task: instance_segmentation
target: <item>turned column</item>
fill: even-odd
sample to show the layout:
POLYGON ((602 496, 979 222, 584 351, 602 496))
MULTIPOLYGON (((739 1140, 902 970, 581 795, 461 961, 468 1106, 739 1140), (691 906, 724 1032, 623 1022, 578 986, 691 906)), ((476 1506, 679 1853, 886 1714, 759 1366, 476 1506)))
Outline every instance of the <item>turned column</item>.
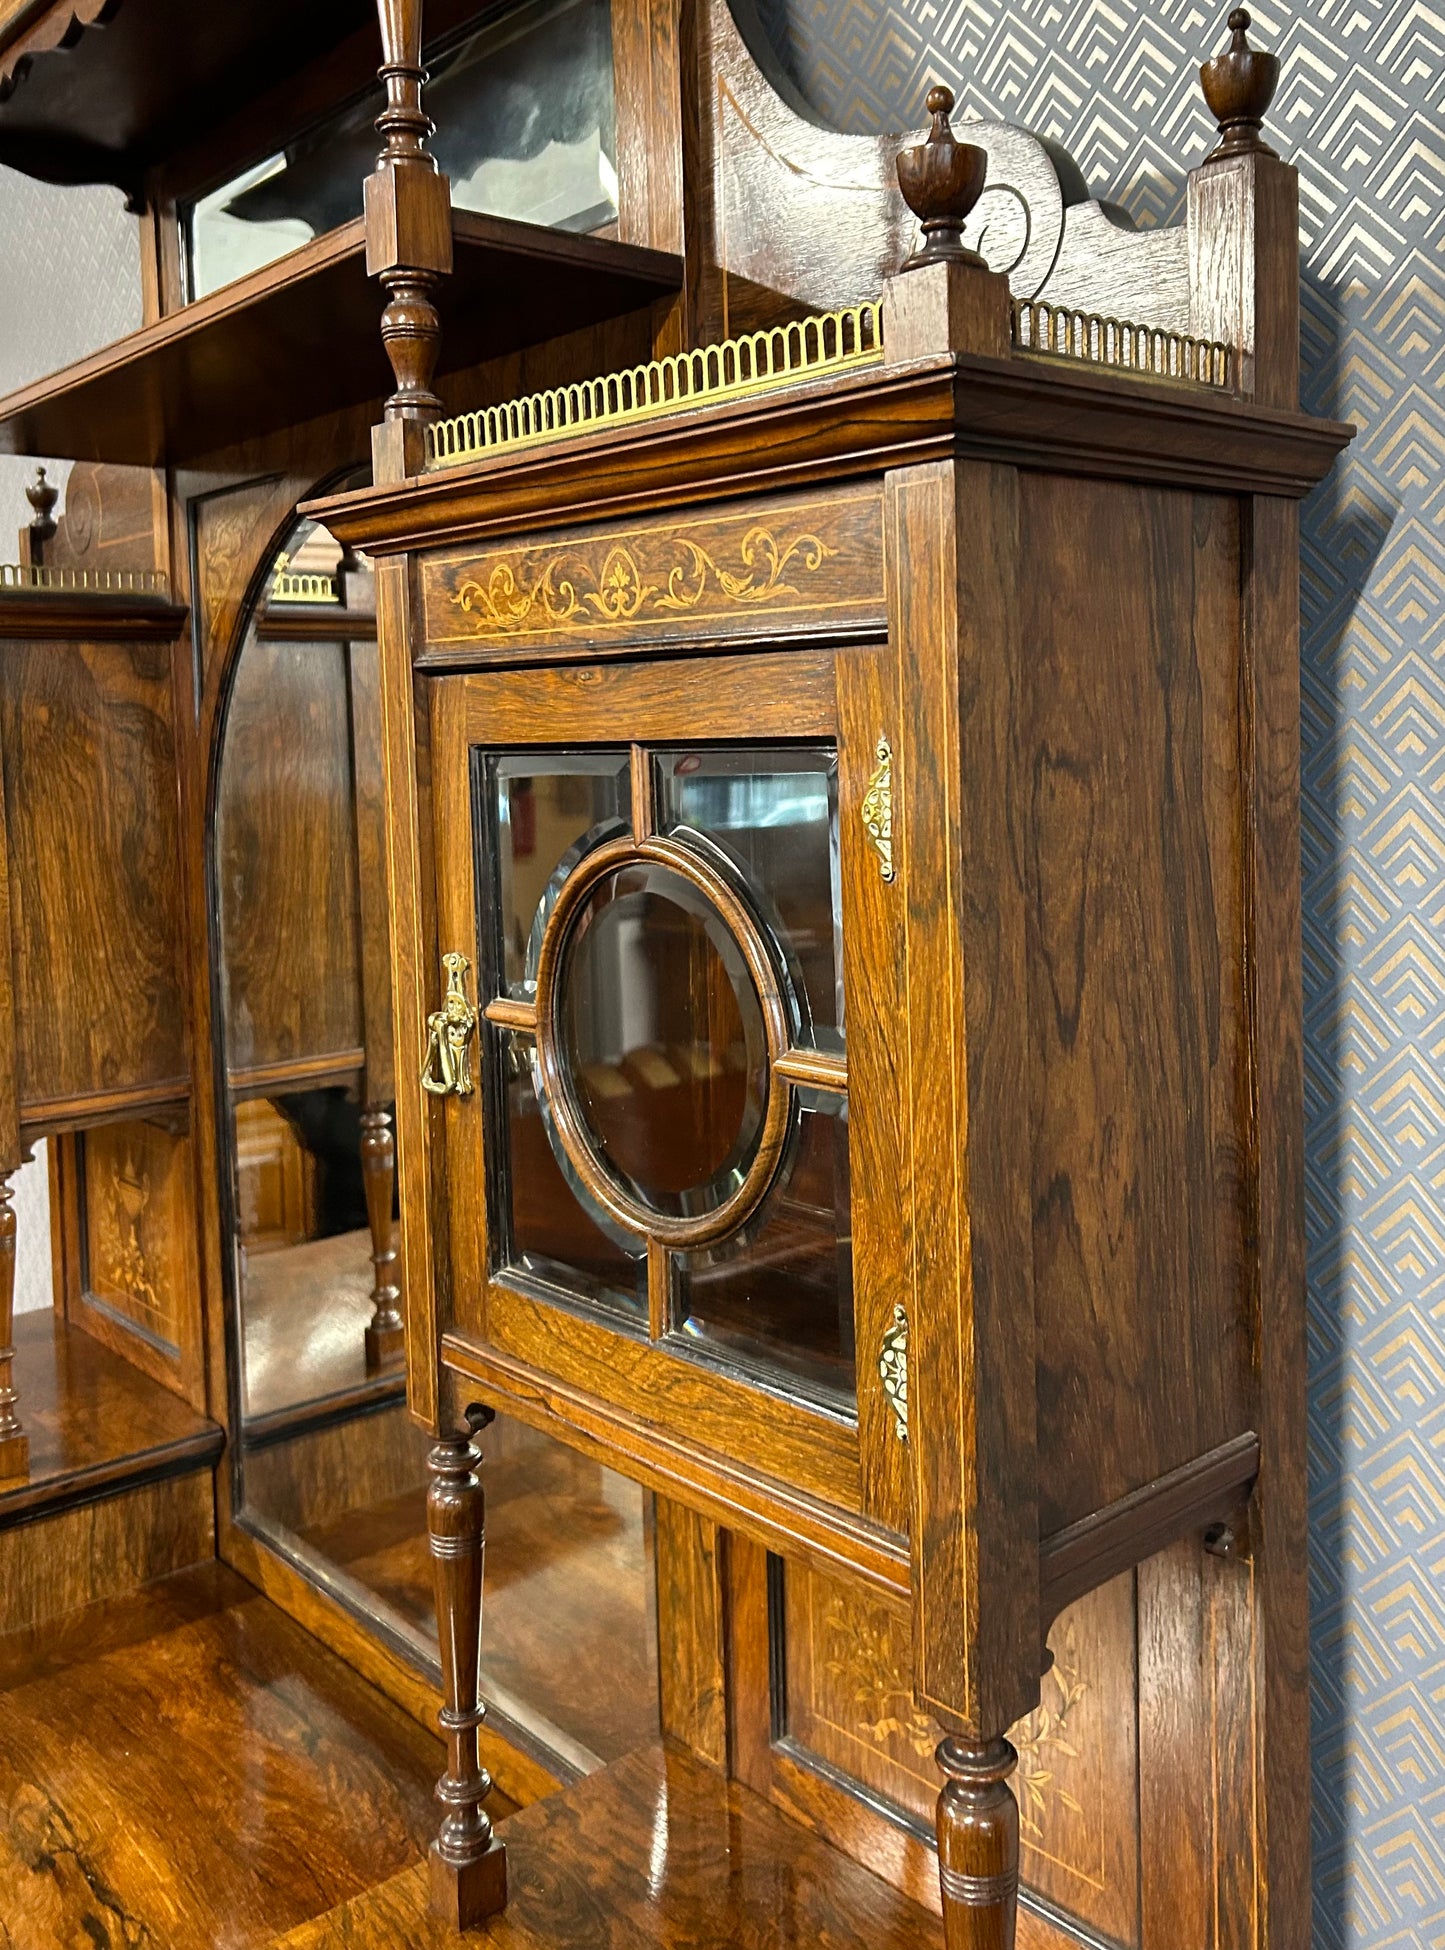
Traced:
MULTIPOLYGON (((482 1805, 493 1785, 480 1757, 478 1733, 486 1712, 479 1697, 484 1545, 484 1495, 476 1468, 482 1459, 468 1434, 440 1438, 429 1454, 428 1528, 434 1571, 444 1699, 439 1721, 448 1749, 448 1766, 436 1790, 446 1814, 430 1852, 432 1909, 452 1930, 469 1930, 505 1907, 507 1893, 505 1852, 482 1805)), ((491 1411, 473 1410, 467 1419, 479 1431, 493 1419, 491 1411)))
POLYGON ((398 1257, 393 1216, 395 1181, 395 1148, 392 1115, 384 1106, 372 1105, 361 1117, 360 1154, 372 1247, 371 1254, 374 1271, 373 1316, 365 1331, 366 1366, 371 1373, 398 1362, 404 1352, 404 1323, 400 1308, 400 1290, 393 1277, 398 1257))
POLYGON ((945 1739, 937 1749, 936 1760, 947 1778, 937 1806, 939 1869, 947 1950, 1014 1950, 1019 1879, 1019 1810, 1008 1780, 1017 1764, 1016 1750, 1002 1738, 976 1744, 958 1737, 945 1739))
POLYGON ((435 127, 423 108, 422 0, 376 0, 384 54, 378 73, 386 91, 386 104, 375 125, 384 145, 364 188, 367 274, 379 279, 387 295, 380 330, 397 386, 386 403, 384 425, 375 431, 374 471, 378 480, 420 473, 424 461, 423 426, 438 416, 442 406, 431 385, 440 347, 440 324, 432 296, 452 267, 452 234, 449 184, 425 146, 435 127))
POLYGON ((16 1411, 17 1393, 13 1384, 14 1347, 13 1342, 17 1220, 13 1205, 12 1174, 0 1175, 0 1482, 26 1479, 29 1469, 28 1440, 16 1411))

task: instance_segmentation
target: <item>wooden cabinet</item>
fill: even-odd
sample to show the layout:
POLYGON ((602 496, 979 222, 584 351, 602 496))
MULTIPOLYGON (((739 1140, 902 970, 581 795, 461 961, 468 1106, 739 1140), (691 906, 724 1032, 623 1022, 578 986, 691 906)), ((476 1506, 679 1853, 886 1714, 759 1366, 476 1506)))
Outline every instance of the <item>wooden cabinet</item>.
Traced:
MULTIPOLYGON (((1348 436, 1289 410, 1280 325, 1297 301, 1288 225, 1260 249, 1293 175, 1237 133, 1195 176, 1182 246, 1134 325, 1027 302, 959 244, 961 161, 940 100, 930 143, 910 162, 935 240, 869 304, 603 387, 441 427, 420 444, 405 400, 378 440, 379 484, 324 506, 331 527, 377 559, 412 1405, 437 1434, 432 1512, 453 1758, 434 1870, 441 1907, 472 1921, 504 1900, 474 1757, 481 1503, 473 1436, 498 1407, 633 1475, 748 1551, 786 1567, 749 1692, 731 1694, 733 1751, 764 1787, 799 1744, 777 1702, 790 1696, 828 1774, 826 1687, 787 1667, 788 1616, 818 1582, 904 1630, 913 1715, 936 1736, 938 1873, 949 1943, 972 1950, 1012 1941, 1020 1846, 1008 1730, 1038 1706, 1048 1629, 1067 1605, 1183 1539, 1253 1564, 1250 1734, 1266 1822, 1250 1846, 1269 1945, 1297 1944, 1306 1904, 1294 1842, 1306 1825, 1297 775, 1297 500, 1348 436), (775 1723, 743 1737, 762 1685, 775 1723)), ((1027 140, 989 152, 1001 188, 1027 140)))

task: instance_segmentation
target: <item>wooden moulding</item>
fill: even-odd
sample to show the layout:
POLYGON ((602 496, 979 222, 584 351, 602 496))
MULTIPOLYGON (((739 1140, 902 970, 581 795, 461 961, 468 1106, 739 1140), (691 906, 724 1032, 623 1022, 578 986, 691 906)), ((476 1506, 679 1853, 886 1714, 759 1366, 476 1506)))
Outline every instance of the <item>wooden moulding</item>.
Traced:
POLYGON ((303 504, 302 512, 325 523, 340 540, 378 554, 463 544, 544 525, 620 518, 729 496, 782 490, 909 464, 966 457, 1075 475, 1300 498, 1322 477, 1355 428, 1084 367, 1075 371, 1018 358, 941 355, 787 387, 759 399, 717 406, 424 475, 401 486, 377 487, 303 504))
POLYGON ((910 1590, 907 1542, 865 1518, 817 1499, 720 1456, 697 1449, 582 1388, 537 1371, 497 1349, 473 1347, 457 1335, 445 1336, 441 1345, 446 1367, 504 1412, 566 1442, 576 1450, 681 1503, 716 1523, 741 1531, 780 1553, 796 1552, 835 1572, 851 1574, 884 1591, 906 1594, 910 1590))
POLYGON ((105 594, 6 590, 0 593, 0 644, 6 640, 111 642, 141 640, 169 645, 183 633, 189 614, 187 607, 155 598, 105 594))

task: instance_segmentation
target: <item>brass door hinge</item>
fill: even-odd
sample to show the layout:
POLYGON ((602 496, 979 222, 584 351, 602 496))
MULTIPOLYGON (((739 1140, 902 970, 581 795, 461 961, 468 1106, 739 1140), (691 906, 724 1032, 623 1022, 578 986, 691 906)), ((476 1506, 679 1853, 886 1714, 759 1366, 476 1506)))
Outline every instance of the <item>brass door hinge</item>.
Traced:
POLYGON ((900 1441, 908 1441, 909 1407, 908 1368, 909 1324, 906 1309, 900 1304, 895 1306, 891 1324, 882 1339, 877 1365, 883 1387, 895 1417, 895 1433, 900 1441))
POLYGON ((888 739, 880 734, 875 751, 876 763, 861 806, 860 815, 868 840, 879 856, 882 880, 891 884, 895 878, 893 843, 893 756, 888 739))

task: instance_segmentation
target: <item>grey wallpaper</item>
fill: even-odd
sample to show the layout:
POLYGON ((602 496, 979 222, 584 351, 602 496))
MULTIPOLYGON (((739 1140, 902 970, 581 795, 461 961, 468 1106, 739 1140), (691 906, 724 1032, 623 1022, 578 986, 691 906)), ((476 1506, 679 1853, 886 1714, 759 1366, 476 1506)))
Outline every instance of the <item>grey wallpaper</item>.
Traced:
MULTIPOLYGON (((1255 37, 1282 55, 1285 70, 1269 129, 1302 174, 1305 404, 1362 429, 1349 461, 1306 507, 1304 576, 1305 962, 1309 1176, 1316 1943, 1426 1950, 1445 1945, 1445 1094, 1445 292, 1445 0, 1260 0, 1255 37)), ((1019 122, 1068 146, 1093 187, 1150 224, 1177 214, 1185 169, 1202 158, 1211 129, 1195 77, 1198 59, 1224 45, 1227 5, 1172 0, 764 0, 770 34, 799 87, 826 123, 859 133, 918 125, 927 86, 947 79, 967 112, 1019 122)))
MULTIPOLYGON (((1353 457, 1306 509, 1304 678, 1307 1087, 1309 1178, 1317 1943, 1387 1950, 1445 1947, 1445 900, 1445 220, 1445 0, 1260 0, 1257 37, 1283 55, 1286 73, 1270 123, 1277 145, 1301 167, 1305 268, 1304 387, 1308 405, 1361 424, 1353 457)), ((1177 212, 1185 168, 1202 156, 1210 129, 1194 76, 1197 59, 1223 44, 1224 0, 763 0, 769 28, 785 62, 823 121, 857 132, 916 125, 929 82, 948 79, 966 111, 1017 121, 1066 143, 1095 187, 1153 223, 1177 212)), ((139 322, 135 229, 112 191, 50 191, 0 170, 0 391, 64 362, 139 322)), ((22 514, 22 467, 0 459, 0 533, 22 514)))
MULTIPOLYGON (((60 188, 42 184, 0 167, 0 395, 90 353, 141 324, 140 260, 136 220, 125 213, 120 192, 102 187, 60 188)), ((22 487, 34 472, 34 463, 0 455, 0 559, 14 559, 12 531, 29 518, 22 487)), ((64 463, 48 463, 52 479, 62 481, 68 469, 64 463)))

